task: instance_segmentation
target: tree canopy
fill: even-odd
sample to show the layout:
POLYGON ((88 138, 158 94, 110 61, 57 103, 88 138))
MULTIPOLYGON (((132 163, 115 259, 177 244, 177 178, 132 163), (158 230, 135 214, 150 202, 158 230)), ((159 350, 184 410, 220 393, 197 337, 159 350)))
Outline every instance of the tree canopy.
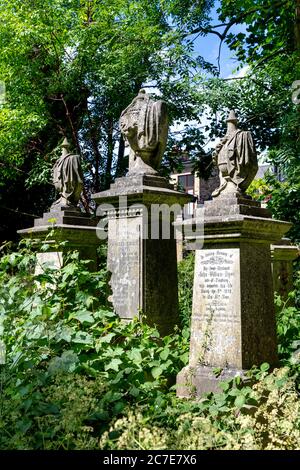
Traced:
POLYGON ((224 133, 224 118, 230 108, 238 109, 242 125, 253 131, 261 151, 268 150, 268 156, 293 184, 294 190, 299 178, 299 106, 292 101, 292 85, 299 77, 300 12, 299 1, 291 0, 203 1, 177 0, 45 0, 4 0, 0 6, 0 80, 6 86, 6 100, 0 107, 0 205, 4 221, 9 213, 12 229, 32 224, 32 215, 38 215, 49 206, 54 197, 51 181, 51 167, 60 150, 59 145, 66 135, 82 158, 86 184, 82 204, 89 211, 91 193, 105 189, 115 177, 125 174, 128 163, 118 124, 119 115, 142 86, 157 91, 168 102, 171 122, 181 121, 186 123, 184 130, 170 135, 163 171, 167 172, 178 164, 178 157, 184 151, 193 156, 196 170, 205 175, 210 165, 210 156, 203 148, 208 135, 214 139, 224 133), (205 43, 207 35, 214 35, 219 41, 221 54, 222 44, 227 43, 239 60, 239 67, 249 67, 245 76, 221 77, 218 65, 210 63, 197 52, 197 42, 205 43), (208 114, 203 126, 203 114, 208 114))

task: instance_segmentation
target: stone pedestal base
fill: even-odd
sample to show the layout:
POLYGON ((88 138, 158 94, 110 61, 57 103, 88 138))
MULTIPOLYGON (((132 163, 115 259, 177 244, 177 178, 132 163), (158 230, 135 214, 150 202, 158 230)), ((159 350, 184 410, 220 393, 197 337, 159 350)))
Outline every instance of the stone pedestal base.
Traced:
POLYGON ((161 177, 146 175, 136 175, 118 179, 109 190, 92 196, 98 205, 98 214, 106 214, 108 218, 108 258, 107 263, 108 269, 111 273, 112 303, 117 314, 123 319, 129 320, 141 314, 144 315, 148 324, 157 326, 162 335, 169 334, 178 322, 178 305, 176 247, 173 224, 174 218, 190 197, 184 193, 178 192, 161 177))
MULTIPOLYGON (((204 205, 204 236, 194 234, 196 246, 189 369, 194 372, 191 382, 195 388, 198 396, 207 391, 215 391, 216 383, 223 378, 214 379, 210 371, 215 368, 222 368, 224 376, 232 376, 233 371, 242 371, 265 362, 277 365, 277 349, 273 282, 271 268, 270 244, 279 239, 290 229, 291 224, 270 219, 268 212, 252 201, 238 198, 219 198, 204 205), (202 242, 203 249, 196 249, 202 244, 196 242, 202 242)), ((185 372, 178 377, 181 388, 184 387, 185 372)), ((196 221, 191 221, 192 226, 196 221)))
POLYGON ((221 373, 217 376, 212 367, 200 366, 196 367, 186 366, 177 376, 177 386, 176 388, 178 397, 183 398, 195 398, 212 392, 215 393, 221 393, 222 391, 220 383, 238 376, 242 377, 244 375, 244 371, 240 370, 227 368, 222 370, 221 373))
POLYGON ((42 218, 36 219, 33 227, 27 229, 19 230, 18 233, 22 238, 31 238, 38 246, 47 245, 46 252, 39 252, 37 256, 37 272, 41 272, 42 264, 46 263, 56 267, 61 267, 66 252, 74 250, 78 251, 81 259, 90 260, 88 267, 91 271, 96 271, 98 267, 97 254, 97 248, 101 242, 101 238, 100 234, 103 230, 97 227, 97 220, 88 215, 81 213, 79 209, 73 208, 58 207, 44 214, 42 218))

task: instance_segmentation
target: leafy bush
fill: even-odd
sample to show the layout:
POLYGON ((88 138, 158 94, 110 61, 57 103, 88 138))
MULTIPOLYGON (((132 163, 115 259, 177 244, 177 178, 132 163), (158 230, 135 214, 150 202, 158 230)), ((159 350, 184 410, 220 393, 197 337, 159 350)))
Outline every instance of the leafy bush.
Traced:
POLYGON ((193 284, 194 276, 194 267, 195 257, 192 251, 185 259, 178 263, 178 284, 179 306, 179 311, 180 317, 183 327, 190 328, 190 324, 192 309, 193 284))
MULTIPOLYGON (((61 429, 61 418, 66 405, 51 404, 49 394, 56 382, 58 388, 63 390, 63 385, 59 385, 57 377, 67 376, 61 381, 72 381, 78 376, 73 385, 75 394, 80 394, 79 381, 89 381, 91 389, 96 381, 102 393, 93 412, 98 432, 115 416, 120 414, 128 403, 147 401, 159 405, 163 395, 188 359, 188 337, 179 333, 161 338, 157 330, 137 320, 130 323, 123 322, 107 308, 106 272, 91 274, 87 269, 87 261, 79 261, 77 253, 70 254, 68 262, 60 269, 44 265, 41 274, 34 274, 35 256, 25 248, 16 253, 7 253, 0 261, 0 310, 4 326, 3 337, 6 347, 6 362, 2 367, 2 427, 12 440, 5 438, 0 447, 15 446, 14 436, 22 434, 21 447, 29 445, 34 441, 34 446, 48 448, 48 440, 56 439, 52 431, 49 436, 43 432, 43 440, 36 436, 36 426, 50 417, 54 427, 61 429), (11 394, 11 407, 3 404, 11 394), (14 421, 8 418, 12 410, 16 410, 14 421)), ((77 446, 75 438, 68 443, 69 447, 77 446)), ((52 446, 60 446, 61 439, 52 446)), ((78 420, 74 417, 74 430, 78 420)))
POLYGON ((300 409, 299 400, 293 381, 289 376, 289 368, 276 369, 271 375, 267 371, 259 370, 254 370, 249 373, 249 380, 259 379, 252 387, 242 388, 244 395, 248 397, 243 404, 236 401, 236 385, 234 380, 228 383, 228 390, 222 394, 216 394, 197 403, 174 401, 159 415, 150 414, 143 408, 131 409, 127 416, 117 419, 106 433, 101 437, 100 444, 101 448, 122 450, 127 449, 174 449, 199 450, 208 449, 238 450, 261 449, 267 450, 274 449, 300 449, 300 409), (224 404, 219 405, 227 400, 229 404, 224 411, 224 404), (232 397, 234 401, 230 404, 232 397))
POLYGON ((179 288, 181 317, 184 328, 162 339, 157 330, 137 319, 128 324, 123 322, 112 312, 107 300, 107 276, 105 270, 92 274, 87 270, 87 261, 79 261, 77 253, 71 253, 65 265, 60 270, 44 264, 35 275, 35 254, 25 245, 17 252, 7 252, 0 260, 0 305, 2 345, 6 345, 6 361, 1 363, 0 436, 0 448, 5 449, 294 449, 300 448, 300 416, 298 390, 299 372, 299 346, 300 328, 299 311, 277 299, 277 316, 280 356, 285 367, 270 372, 268 363, 252 369, 243 380, 238 377, 223 383, 221 393, 208 395, 197 401, 181 400, 175 397, 174 377, 188 361, 189 343, 189 324, 192 304, 193 256, 189 256, 179 266, 179 288))

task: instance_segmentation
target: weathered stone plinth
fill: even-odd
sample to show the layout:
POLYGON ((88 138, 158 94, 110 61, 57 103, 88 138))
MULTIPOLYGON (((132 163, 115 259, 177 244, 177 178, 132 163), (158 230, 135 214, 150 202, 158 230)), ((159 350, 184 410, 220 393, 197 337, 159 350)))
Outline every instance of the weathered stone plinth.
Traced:
POLYGON ((80 209, 59 206, 51 208, 50 212, 44 214, 42 218, 35 219, 34 226, 27 229, 19 230, 18 233, 22 238, 31 238, 39 245, 46 244, 48 248, 45 252, 41 252, 37 254, 37 272, 39 272, 44 263, 50 264, 56 267, 62 267, 64 255, 67 251, 77 250, 81 259, 91 260, 88 266, 91 271, 97 270, 97 248, 101 242, 101 235, 98 234, 103 230, 97 227, 97 219, 81 212, 80 209), (62 241, 66 244, 61 245, 62 241))
POLYGON ((108 269, 111 273, 112 302, 116 312, 122 319, 130 320, 142 313, 150 325, 156 324, 163 335, 170 333, 178 322, 177 267, 176 258, 176 244, 173 225, 174 218, 184 204, 191 198, 187 195, 177 191, 161 177, 145 175, 136 175, 117 179, 109 190, 94 195, 93 198, 98 205, 98 214, 106 214, 108 218, 108 269))
POLYGON ((220 197, 204 204, 204 235, 197 236, 192 230, 196 220, 187 221, 186 231, 190 245, 196 248, 190 352, 189 365, 180 372, 177 379, 179 397, 188 397, 194 394, 199 396, 207 392, 218 390, 218 382, 235 375, 242 375, 244 371, 263 362, 267 362, 274 366, 277 362, 277 349, 271 261, 270 244, 281 238, 290 228, 291 224, 271 219, 267 209, 261 209, 259 203, 237 197, 220 197), (212 371, 216 368, 223 370, 217 378, 212 371), (199 249, 202 243, 204 248, 199 249))
POLYGON ((285 238, 275 244, 271 245, 271 253, 272 263, 273 277, 274 291, 278 293, 284 301, 288 299, 288 295, 293 289, 293 261, 299 257, 300 251, 298 247, 292 245, 290 240, 285 238))
POLYGON ((184 244, 184 240, 182 230, 183 221, 183 217, 180 213, 176 218, 174 225, 176 236, 176 246, 177 262, 181 262, 183 260, 184 244))

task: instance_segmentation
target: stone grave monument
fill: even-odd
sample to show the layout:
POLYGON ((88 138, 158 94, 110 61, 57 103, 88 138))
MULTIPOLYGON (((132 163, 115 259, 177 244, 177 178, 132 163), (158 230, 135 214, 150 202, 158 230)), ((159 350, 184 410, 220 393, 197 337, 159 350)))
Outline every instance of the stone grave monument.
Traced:
POLYGON ((27 229, 19 230, 18 232, 22 238, 31 238, 39 245, 46 244, 48 248, 43 252, 38 253, 37 258, 37 273, 44 263, 50 264, 56 267, 60 267, 63 262, 64 252, 71 250, 78 250, 81 258, 90 260, 89 269, 93 271, 97 269, 97 248, 101 241, 101 236, 98 236, 101 229, 97 227, 97 219, 81 211, 78 205, 83 186, 83 178, 79 156, 70 152, 70 147, 67 139, 64 139, 62 146, 62 154, 53 166, 53 183, 59 194, 58 200, 53 203, 49 211, 43 214, 43 217, 35 219, 33 227, 27 229), (63 248, 61 242, 65 242, 63 248))
POLYGON ((277 348, 275 322, 273 282, 271 268, 271 254, 270 245, 280 239, 292 227, 289 223, 272 219, 268 210, 261 208, 260 203, 253 200, 244 193, 257 172, 257 157, 251 133, 238 129, 235 113, 231 111, 227 120, 227 133, 215 150, 213 156, 220 173, 220 186, 213 192, 213 200, 204 203, 204 235, 192 233, 196 220, 185 221, 185 231, 187 238, 193 238, 196 250, 189 364, 177 375, 177 392, 180 397, 200 396, 205 393, 219 390, 219 382, 237 375, 242 375, 244 371, 256 364, 267 362, 274 366, 277 362, 277 348), (219 370, 218 378, 214 373, 215 368, 219 370))
POLYGON ((111 273, 112 303, 117 314, 123 319, 128 321, 142 313, 146 318, 147 323, 152 325, 156 324, 163 335, 171 332, 178 319, 178 299, 176 249, 173 222, 183 205, 190 200, 190 196, 177 190, 157 173, 165 149, 168 132, 168 120, 166 104, 161 100, 155 101, 142 89, 138 95, 121 114, 120 121, 121 131, 130 150, 129 159, 129 170, 126 177, 116 179, 115 183, 111 185, 109 190, 92 195, 98 206, 97 214, 106 216, 108 220, 108 269, 111 273))
POLYGON ((286 238, 284 238, 271 246, 271 253, 272 265, 273 279, 274 291, 278 293, 284 301, 288 300, 288 295, 293 289, 293 261, 297 259, 300 255, 300 251, 298 247, 292 244, 290 240, 286 238))

